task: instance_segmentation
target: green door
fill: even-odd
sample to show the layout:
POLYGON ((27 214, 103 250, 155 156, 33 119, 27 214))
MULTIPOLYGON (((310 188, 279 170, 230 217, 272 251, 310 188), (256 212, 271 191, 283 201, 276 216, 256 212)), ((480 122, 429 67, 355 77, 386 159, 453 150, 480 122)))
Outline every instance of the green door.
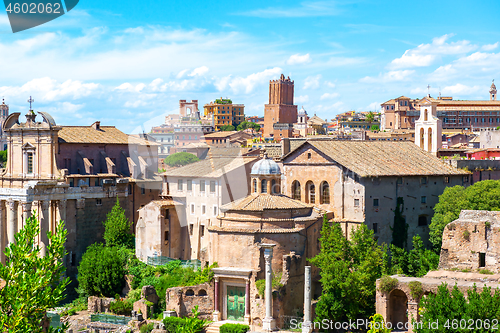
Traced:
POLYGON ((245 310, 245 288, 241 287, 227 286, 227 320, 231 320, 242 321, 244 320, 245 310))

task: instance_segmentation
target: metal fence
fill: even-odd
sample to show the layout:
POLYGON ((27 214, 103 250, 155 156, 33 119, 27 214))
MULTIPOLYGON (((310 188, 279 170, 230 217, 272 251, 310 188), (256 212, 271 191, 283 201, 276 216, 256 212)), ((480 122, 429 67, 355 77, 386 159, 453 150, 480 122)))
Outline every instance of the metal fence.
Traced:
POLYGON ((147 257, 147 264, 149 265, 160 266, 165 265, 170 262, 173 261, 180 261, 182 267, 191 267, 196 270, 197 269, 201 267, 201 261, 196 259, 192 260, 179 260, 164 256, 155 256, 153 257, 147 257))
POLYGON ((131 317, 121 316, 112 315, 106 314, 92 314, 91 317, 91 322, 97 322, 109 324, 122 325, 127 325, 132 319, 131 317))

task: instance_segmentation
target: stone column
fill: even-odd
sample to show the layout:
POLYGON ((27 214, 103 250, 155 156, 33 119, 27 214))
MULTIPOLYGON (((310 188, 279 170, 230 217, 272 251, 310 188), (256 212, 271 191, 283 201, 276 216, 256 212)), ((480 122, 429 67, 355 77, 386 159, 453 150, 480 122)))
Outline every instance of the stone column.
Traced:
POLYGON ((67 200, 59 200, 56 202, 57 206, 56 223, 56 225, 61 220, 65 222, 66 222, 66 216, 67 200))
POLYGON ((248 277, 246 280, 245 299, 245 313, 244 320, 246 324, 249 324, 250 322, 250 280, 248 277))
POLYGON ((5 264, 5 259, 4 250, 6 246, 6 231, 5 229, 7 224, 6 213, 5 205, 5 201, 1 200, 0 203, 0 263, 5 264))
POLYGON ((311 319, 311 266, 305 266, 304 283, 304 321, 302 325, 302 333, 308 333, 312 332, 311 319))
POLYGON ((8 211, 9 215, 8 228, 7 230, 8 234, 8 244, 16 242, 15 241, 15 235, 17 231, 17 214, 18 202, 16 201, 12 200, 8 201, 8 207, 9 207, 8 211))
POLYGON ((50 201, 40 201, 39 203, 41 207, 39 216, 40 222, 40 240, 41 256, 45 256, 46 252, 46 248, 49 244, 48 236, 48 232, 50 232, 50 218, 49 213, 50 201))
POLYGON ((216 322, 221 320, 221 316, 219 308, 219 277, 217 276, 215 277, 214 288, 214 304, 213 321, 216 322))
POLYGON ((273 331, 276 327, 276 322, 272 315, 272 262, 273 248, 276 244, 261 244, 261 247, 264 248, 265 270, 265 301, 266 315, 263 321, 263 331, 273 331))
POLYGON ((32 202, 21 202, 22 206, 23 216, 23 223, 22 221, 23 227, 26 223, 27 219, 31 216, 32 202))

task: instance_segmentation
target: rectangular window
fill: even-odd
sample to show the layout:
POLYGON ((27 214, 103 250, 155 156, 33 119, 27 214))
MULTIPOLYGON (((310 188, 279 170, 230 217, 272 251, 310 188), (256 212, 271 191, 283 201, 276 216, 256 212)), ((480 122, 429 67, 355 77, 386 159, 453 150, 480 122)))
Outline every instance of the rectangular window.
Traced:
POLYGON ((193 204, 191 204, 191 214, 194 214, 195 212, 195 205, 193 204))
POLYGON ((102 199, 96 199, 96 205, 99 205, 97 206, 102 205, 102 199))
POLYGON ((69 178, 69 185, 70 187, 74 187, 74 178, 69 178))
POLYGON ((359 199, 354 199, 354 205, 355 207, 359 207, 359 199))
POLYGON ((204 235, 205 230, 205 226, 203 225, 199 226, 201 227, 200 233, 200 237, 203 237, 204 235))
POLYGON ((378 233, 378 223, 373 223, 373 231, 374 233, 378 233))
POLYGON ((398 177, 397 180, 397 184, 399 185, 403 183, 403 178, 402 177, 398 177))
POLYGON ((450 181, 450 180, 449 176, 445 176, 444 178, 444 182, 447 183, 451 182, 450 181))
POLYGON ((373 200, 373 206, 378 207, 379 205, 379 200, 380 199, 376 198, 374 199, 373 200))
POLYGON ((180 179, 178 181, 178 190, 181 191, 183 190, 183 181, 184 180, 180 179))
POLYGON ((195 225, 191 224, 189 226, 189 231, 190 235, 193 235, 194 226, 195 225))
POLYGON ((216 186, 216 182, 214 181, 210 181, 210 191, 211 193, 215 193, 216 186))
POLYGON ((200 192, 205 192, 205 182, 204 180, 200 180, 200 192))
POLYGON ((484 267, 486 266, 485 253, 479 253, 479 267, 484 267))
POLYGON ((143 187, 141 187, 141 195, 145 195, 145 188, 143 187))
POLYGON ((427 224, 427 216, 425 215, 420 215, 418 218, 418 226, 426 226, 427 224))
POLYGON ((421 204, 425 204, 426 202, 426 196, 421 196, 421 204))
POLYGON ((202 215, 205 215, 206 213, 206 206, 204 205, 202 205, 202 215))
POLYGON ((164 241, 167 242, 169 241, 169 231, 164 231, 164 241))
POLYGON ((32 174, 33 172, 33 154, 32 152, 28 152, 27 155, 27 172, 28 174, 32 174))
POLYGON ((427 184, 427 178, 425 177, 421 177, 421 184, 427 184))
POLYGON ((187 189, 188 191, 192 191, 192 180, 187 180, 187 189))
POLYGON ((217 206, 214 206, 213 209, 213 215, 216 216, 217 216, 217 206))
POLYGON ((463 176, 463 182, 465 183, 469 182, 469 176, 463 176))

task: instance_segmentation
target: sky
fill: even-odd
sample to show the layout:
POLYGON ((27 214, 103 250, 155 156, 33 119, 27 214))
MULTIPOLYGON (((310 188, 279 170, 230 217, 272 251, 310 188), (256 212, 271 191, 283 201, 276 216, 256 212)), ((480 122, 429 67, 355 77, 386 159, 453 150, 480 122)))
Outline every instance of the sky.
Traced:
POLYGON ((295 103, 309 113, 328 120, 343 111, 378 111, 382 102, 404 95, 413 98, 420 98, 427 94, 429 84, 431 95, 451 96, 455 99, 489 99, 489 88, 493 79, 500 79, 500 2, 495 0, 471 1, 393 1, 371 0, 307 1, 181 1, 81 0, 71 12, 43 25, 13 34, 5 11, 0 12, 0 97, 4 97, 12 112, 26 113, 29 108, 28 97, 33 96, 35 111, 48 111, 59 125, 89 125, 98 120, 104 125, 113 125, 127 133, 147 131, 164 122, 164 115, 178 112, 179 99, 198 99, 201 112, 204 104, 220 97, 231 98, 234 103, 245 104, 245 114, 263 116, 264 106, 268 101, 269 80, 278 79, 281 73, 295 81, 295 103))

